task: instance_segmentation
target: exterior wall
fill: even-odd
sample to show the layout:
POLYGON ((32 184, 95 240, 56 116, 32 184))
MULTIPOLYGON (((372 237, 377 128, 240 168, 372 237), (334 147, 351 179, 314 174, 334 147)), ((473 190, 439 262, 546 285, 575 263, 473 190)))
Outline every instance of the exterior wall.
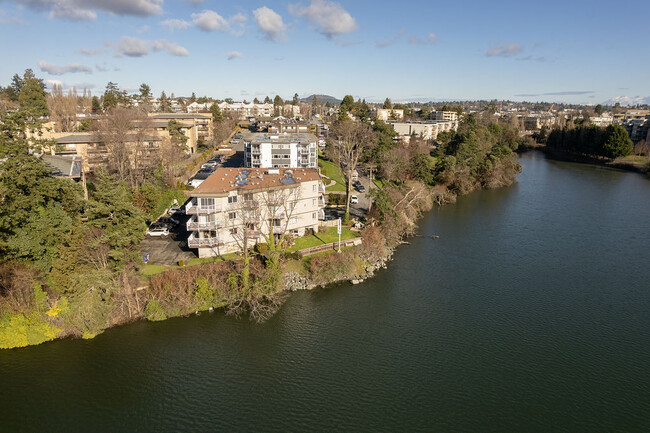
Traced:
MULTIPOLYGON (((240 234, 244 223, 241 217, 244 195, 251 193, 247 190, 235 191, 229 191, 228 196, 212 197, 191 197, 191 207, 186 208, 192 216, 188 224, 188 229, 191 233, 188 243, 189 248, 197 248, 199 257, 208 257, 240 251, 242 239, 236 235, 231 234, 231 230, 237 229, 240 234), (199 215, 193 214, 192 208, 204 208, 199 215), (214 206, 207 207, 203 205, 214 198, 214 206), (237 197, 237 203, 229 203, 229 197, 237 197), (203 242, 206 246, 197 246, 196 242, 203 242), (237 218, 230 218, 231 213, 235 214, 237 218)), ((280 234, 286 225, 286 233, 293 233, 297 236, 303 236, 308 228, 317 232, 324 205, 323 193, 324 189, 320 180, 299 183, 296 187, 287 187, 282 189, 281 198, 286 201, 291 202, 295 199, 295 204, 289 212, 289 216, 280 216, 281 210, 273 214, 264 204, 267 192, 253 192, 253 201, 259 203, 260 222, 256 226, 248 240, 249 248, 258 243, 266 243, 263 234, 269 235, 270 229, 268 221, 272 215, 280 220, 281 225, 274 228, 274 234, 280 234)))
POLYGON ((404 119, 404 114, 403 109, 389 109, 377 108, 375 111, 375 115, 379 121, 380 120, 385 121, 393 119, 404 119))
POLYGON ((426 140, 435 140, 440 132, 452 130, 457 130, 457 125, 450 121, 440 121, 418 122, 389 122, 387 123, 391 124, 399 136, 405 138, 409 138, 413 134, 426 140))
POLYGON ((306 142, 292 141, 290 137, 269 136, 268 140, 254 140, 245 144, 245 163, 246 167, 266 168, 317 168, 317 139, 314 137, 313 141, 306 142))

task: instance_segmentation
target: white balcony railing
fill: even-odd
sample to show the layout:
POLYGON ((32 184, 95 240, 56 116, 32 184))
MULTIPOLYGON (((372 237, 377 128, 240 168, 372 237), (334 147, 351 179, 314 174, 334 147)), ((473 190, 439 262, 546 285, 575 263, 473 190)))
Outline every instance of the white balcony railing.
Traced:
POLYGON ((191 235, 188 239, 188 248, 196 248, 207 247, 212 248, 221 246, 225 245, 217 238, 197 238, 191 235))
POLYGON ((199 206, 194 202, 191 201, 185 205, 186 214, 190 215, 209 214, 216 213, 221 211, 221 207, 215 205, 211 206, 199 206))
POLYGON ((215 221, 207 222, 201 222, 191 219, 187 223, 187 231, 208 230, 216 230, 219 228, 219 224, 215 221))

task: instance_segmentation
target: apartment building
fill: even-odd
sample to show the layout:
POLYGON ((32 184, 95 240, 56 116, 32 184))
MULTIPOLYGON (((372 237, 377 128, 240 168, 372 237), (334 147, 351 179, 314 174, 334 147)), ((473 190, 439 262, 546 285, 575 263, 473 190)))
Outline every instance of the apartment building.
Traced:
MULTIPOLYGON (((82 164, 81 168, 85 172, 91 172, 100 167, 107 167, 110 149, 97 134, 79 133, 72 133, 55 139, 56 145, 50 148, 50 154, 53 155, 66 157, 72 159, 81 158, 82 164)), ((125 146, 130 156, 129 160, 132 166, 137 168, 138 164, 147 162, 154 158, 162 143, 163 137, 156 135, 146 135, 135 133, 129 133, 122 138, 125 146)))
POLYGON ((385 121, 390 120, 400 120, 404 118, 404 109, 390 109, 376 108, 371 110, 371 114, 372 114, 379 120, 385 121))
POLYGON ((626 121, 623 126, 627 131, 630 138, 635 144, 644 139, 650 134, 650 114, 645 118, 633 118, 626 121))
POLYGON ((387 121, 388 124, 392 125, 399 137, 407 141, 414 135, 427 140, 435 140, 439 133, 453 130, 457 130, 458 124, 451 121, 435 120, 433 121, 415 121, 409 122, 387 121))
POLYGON ((309 133, 311 129, 308 122, 291 119, 284 118, 280 117, 280 118, 275 119, 268 124, 267 129, 268 133, 272 134, 293 133, 309 133))
POLYGON ((317 137, 312 134, 300 133, 295 133, 291 134, 287 133, 278 134, 262 133, 249 134, 246 139, 244 149, 245 167, 260 168, 318 168, 317 157, 318 141, 317 137))
POLYGON ((241 121, 253 117, 269 117, 274 115, 274 105, 269 103, 260 104, 239 102, 233 103, 222 102, 218 105, 222 113, 236 113, 241 121))
POLYGON ((211 113, 149 113, 149 116, 154 119, 165 121, 175 120, 187 126, 192 126, 195 128, 197 140, 208 141, 213 137, 213 119, 211 113))
POLYGON ((319 220, 324 219, 324 188, 317 169, 295 169, 221 168, 217 170, 196 189, 190 193, 190 199, 185 206, 186 213, 191 216, 187 223, 189 248, 197 248, 199 257, 209 257, 227 253, 242 251, 245 244, 249 249, 257 243, 266 243, 271 234, 275 237, 287 234, 297 237, 304 236, 308 230, 318 231, 319 220))

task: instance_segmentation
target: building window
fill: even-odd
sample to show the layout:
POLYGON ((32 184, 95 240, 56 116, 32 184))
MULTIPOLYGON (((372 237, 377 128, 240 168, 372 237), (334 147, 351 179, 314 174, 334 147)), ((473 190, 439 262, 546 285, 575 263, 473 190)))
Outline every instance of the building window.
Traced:
POLYGON ((246 201, 252 201, 253 199, 253 194, 251 193, 247 193, 243 195, 243 200, 246 201))
POLYGON ((229 215, 229 219, 236 219, 236 212, 231 212, 227 215, 229 215))
POLYGON ((237 228, 235 227, 236 228, 231 228, 230 230, 230 234, 232 235, 236 235, 237 233, 237 228))
POLYGON ((317 213, 312 213, 312 219, 316 219, 317 217, 317 213))
POLYGON ((314 198, 312 201, 312 205, 315 206, 317 205, 317 199, 314 198))
POLYGON ((215 198, 200 198, 200 208, 214 208, 215 206, 215 198))
POLYGON ((281 225, 281 220, 279 219, 271 219, 271 222, 274 227, 280 227, 281 225))
POLYGON ((229 204, 236 203, 237 203, 237 196, 229 196, 228 198, 228 202, 229 204))
POLYGON ((312 187, 313 192, 317 192, 317 186, 315 183, 312 187))

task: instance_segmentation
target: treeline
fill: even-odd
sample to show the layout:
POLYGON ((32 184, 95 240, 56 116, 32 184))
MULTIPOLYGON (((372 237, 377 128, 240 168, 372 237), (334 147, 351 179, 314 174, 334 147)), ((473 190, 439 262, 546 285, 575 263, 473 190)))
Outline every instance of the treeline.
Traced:
POLYGON ((620 125, 610 125, 605 128, 593 125, 585 126, 580 125, 574 128, 556 129, 551 131, 546 140, 546 145, 548 149, 558 151, 589 156, 603 157, 613 159, 618 157, 627 156, 633 153, 633 144, 626 130, 620 125))

